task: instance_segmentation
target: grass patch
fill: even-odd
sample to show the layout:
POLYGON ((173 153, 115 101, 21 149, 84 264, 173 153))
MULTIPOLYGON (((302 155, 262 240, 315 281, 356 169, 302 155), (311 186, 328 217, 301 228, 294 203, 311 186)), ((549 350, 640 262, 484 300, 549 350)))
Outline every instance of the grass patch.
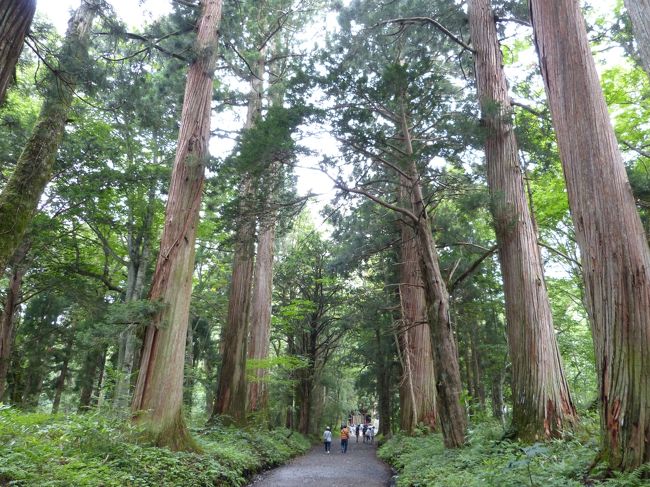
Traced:
POLYGON ((598 445, 598 422, 593 419, 584 419, 580 427, 570 436, 565 439, 531 445, 525 445, 514 441, 502 440, 503 430, 497 423, 483 423, 470 429, 468 445, 464 448, 456 450, 445 450, 441 435, 437 434, 410 437, 398 435, 385 442, 377 454, 399 472, 397 487, 478 487, 491 486, 508 487, 513 486, 576 487, 591 486, 624 487, 648 486, 648 480, 640 480, 645 470, 650 470, 650 466, 625 474, 618 474, 604 481, 593 477, 606 470, 597 466, 588 477, 588 471, 597 453, 598 445))
POLYGON ((87 486, 117 487, 128 486, 138 487, 181 486, 187 487, 220 486, 236 487, 245 485, 252 474, 282 463, 310 449, 310 443, 302 436, 284 429, 251 431, 221 426, 192 433, 203 450, 201 454, 178 452, 137 443, 138 430, 123 420, 106 418, 103 414, 70 415, 66 416, 21 412, 15 409, 0 406, 0 485, 52 487, 87 486))

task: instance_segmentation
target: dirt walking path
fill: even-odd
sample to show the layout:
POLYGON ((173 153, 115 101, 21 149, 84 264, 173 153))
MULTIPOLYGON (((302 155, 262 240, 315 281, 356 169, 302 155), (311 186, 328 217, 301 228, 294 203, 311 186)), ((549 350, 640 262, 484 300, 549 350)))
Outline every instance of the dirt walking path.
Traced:
POLYGON ((310 452, 293 460, 288 464, 258 476, 248 487, 387 487, 390 482, 390 468, 376 457, 376 445, 366 445, 361 442, 356 443, 353 437, 346 454, 341 454, 339 441, 333 441, 331 454, 325 454, 323 446, 314 447, 310 452))

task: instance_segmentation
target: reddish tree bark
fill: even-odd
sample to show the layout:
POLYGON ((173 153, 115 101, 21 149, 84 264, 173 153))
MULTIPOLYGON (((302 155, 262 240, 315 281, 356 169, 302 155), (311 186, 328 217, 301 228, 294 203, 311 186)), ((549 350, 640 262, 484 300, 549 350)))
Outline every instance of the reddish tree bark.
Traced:
POLYGON ((141 355, 140 368, 132 403, 135 419, 144 425, 156 444, 177 450, 192 448, 193 444, 186 429, 182 413, 182 396, 184 360, 194 264, 196 232, 204 181, 204 171, 209 153, 210 120, 214 70, 216 66, 218 29, 221 17, 222 0, 202 0, 195 44, 196 57, 188 69, 176 155, 171 180, 160 249, 149 298, 163 306, 146 329, 141 355))
MULTIPOLYGON (((426 301, 418 251, 418 242, 410 222, 402 222, 401 247, 400 282, 399 289, 402 314, 402 323, 400 335, 400 343, 403 372, 400 384, 400 428, 411 433, 418 424, 422 423, 432 428, 436 428, 436 403, 435 378, 431 337, 427 319, 426 301)), ((408 183, 404 180, 401 186, 404 200, 408 203, 410 196, 404 189, 408 183)))
POLYGON ((584 20, 577 0, 556 0, 552 2, 531 0, 531 13, 536 45, 564 171, 570 208, 581 255, 585 285, 585 299, 592 326, 599 386, 599 399, 601 414, 602 454, 612 468, 624 470, 633 469, 650 460, 650 311, 650 252, 611 123, 588 41, 584 20))
POLYGON ((4 99, 5 93, 9 85, 14 74, 15 66, 18 60, 23 47, 25 37, 29 31, 36 7, 36 0, 0 0, 0 103, 4 99))
POLYGON ((545 284, 536 228, 527 202, 516 137, 510 120, 511 107, 494 17, 489 0, 470 0, 468 7, 470 32, 473 44, 478 96, 482 112, 482 121, 486 130, 485 147, 487 173, 504 286, 508 343, 512 366, 513 426, 517 436, 525 441, 561 436, 563 428, 574 421, 576 413, 564 374, 554 330, 551 309, 545 284))
POLYGON ((643 68, 650 77, 650 0, 624 0, 624 4, 627 10, 632 23, 632 27, 638 50, 639 57, 643 68))
POLYGON ((0 402, 4 394, 5 385, 11 359, 11 353, 15 336, 16 316, 16 311, 20 305, 22 281, 25 271, 25 267, 24 262, 30 246, 29 241, 25 240, 15 253, 12 259, 13 263, 11 275, 5 298, 2 314, 0 317, 0 402))
MULTIPOLYGON (((243 176, 240 193, 240 200, 233 261, 233 269, 230 286, 228 313, 221 340, 222 360, 212 416, 223 415, 225 420, 242 424, 246 419, 247 386, 246 369, 247 345, 252 294, 255 253, 256 219, 253 209, 255 193, 253 174, 248 173, 243 176)), ((264 53, 262 49, 250 80, 251 87, 248 97, 248 108, 245 129, 251 129, 261 115, 264 71, 264 53)))

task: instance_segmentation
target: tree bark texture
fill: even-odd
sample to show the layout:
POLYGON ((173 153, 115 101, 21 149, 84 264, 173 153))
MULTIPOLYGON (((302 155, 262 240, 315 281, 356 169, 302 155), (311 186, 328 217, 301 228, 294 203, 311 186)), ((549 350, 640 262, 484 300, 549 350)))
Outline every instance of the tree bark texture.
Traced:
MULTIPOLYGON (((456 448, 464 445, 467 426, 466 412, 461 402, 462 387, 459 367, 457 346, 450 319, 449 295, 440 271, 439 262, 428 214, 424 203, 418 170, 414 160, 411 156, 406 162, 406 171, 409 186, 406 190, 410 193, 414 230, 418 243, 418 248, 427 309, 427 317, 433 344, 434 367, 436 375, 436 391, 438 415, 444 443, 447 448, 456 448)), ((402 107, 400 125, 399 129, 403 137, 407 155, 413 155, 413 150, 405 107, 402 107)))
POLYGON ((611 124, 588 41, 584 20, 577 0, 556 0, 552 2, 531 0, 531 13, 536 45, 564 171, 571 213, 582 260, 586 303, 592 326, 599 386, 603 456, 614 469, 630 470, 650 460, 650 252, 611 124))
POLYGON ((9 259, 21 242, 46 185, 51 176, 57 150, 63 136, 69 109, 72 103, 80 72, 87 63, 87 47, 91 25, 98 7, 85 0, 71 18, 61 51, 57 73, 48 72, 47 90, 40 114, 32 133, 19 157, 14 171, 0 194, 0 270, 4 270, 9 259))
POLYGON ((182 412, 184 360, 194 264, 196 232, 204 181, 204 169, 207 161, 214 71, 216 66, 218 29, 221 17, 222 0, 202 0, 195 44, 196 57, 188 69, 176 155, 172 173, 161 244, 149 298, 153 301, 162 303, 163 307, 146 329, 142 348, 139 373, 132 404, 136 420, 145 425, 156 444, 176 450, 192 448, 192 442, 186 429, 182 412))
POLYGON ((227 320, 222 331, 221 341, 222 361, 219 373, 213 416, 223 415, 225 420, 240 424, 245 422, 247 393, 246 370, 247 343, 252 290, 252 282, 254 263, 255 220, 249 207, 253 194, 251 175, 246 175, 241 190, 240 223, 236 235, 233 263, 233 269, 230 286, 227 320))
MULTIPOLYGON (((399 289, 402 315, 400 337, 400 341, 403 366, 403 372, 400 384, 400 429, 411 433, 417 425, 422 423, 434 429, 436 425, 436 401, 435 378, 431 337, 427 319, 426 301, 418 251, 418 242, 410 222, 402 222, 401 242, 400 282, 399 289)), ((404 190, 407 182, 403 181, 401 188, 405 201, 410 203, 410 195, 404 190)))
POLYGON ((624 4, 630 18, 641 64, 647 75, 650 76, 650 0, 624 0, 624 4))
POLYGON ((468 5, 470 33, 475 51, 474 56, 478 94, 485 131, 485 151, 488 182, 504 286, 509 351, 512 365, 513 425, 518 437, 526 442, 561 436, 563 429, 574 420, 576 413, 565 377, 554 330, 551 309, 545 284, 536 228, 528 205, 516 138, 510 119, 511 107, 494 17, 489 0, 471 0, 468 5))
POLYGON ((29 248, 29 243, 26 240, 17 250, 12 259, 13 265, 8 287, 6 293, 4 305, 2 313, 0 317, 0 402, 2 400, 4 393, 7 375, 11 360, 11 353, 15 336, 16 316, 16 312, 20 304, 22 283, 25 270, 24 262, 29 248))
MULTIPOLYGON (((248 359, 262 360, 268 358, 270 345, 272 289, 273 283, 273 266, 275 231, 275 220, 272 216, 268 219, 261 219, 260 226, 254 277, 250 330, 248 353, 248 359)), ((268 404, 268 389, 265 380, 269 370, 265 368, 261 367, 254 370, 255 380, 248 385, 248 411, 261 411, 266 409, 268 404)))
MULTIPOLYGON (((255 194, 253 175, 248 173, 243 176, 241 185, 238 218, 239 224, 236 232, 233 262, 233 270, 231 279, 227 320, 222 332, 222 361, 217 388, 213 416, 223 415, 226 420, 241 424, 246 420, 248 390, 246 376, 247 345, 252 294, 255 253, 256 222, 253 206, 255 194)), ((247 118, 245 129, 251 129, 261 115, 264 71, 264 53, 261 52, 250 82, 251 88, 249 92, 247 118)))
POLYGON ((7 89, 15 72, 15 67, 23 47, 25 37, 29 31, 36 7, 36 0, 0 0, 0 104, 4 98, 7 89))

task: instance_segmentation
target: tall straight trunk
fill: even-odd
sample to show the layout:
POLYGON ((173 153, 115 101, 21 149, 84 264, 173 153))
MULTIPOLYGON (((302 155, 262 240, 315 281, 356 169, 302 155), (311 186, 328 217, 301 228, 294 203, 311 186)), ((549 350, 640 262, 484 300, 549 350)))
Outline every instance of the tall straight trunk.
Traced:
POLYGON ((93 402, 93 391, 95 387, 95 382, 101 362, 102 355, 102 351, 98 349, 92 349, 86 353, 79 380, 80 386, 80 391, 78 411, 82 412, 90 410, 93 402))
POLYGON ((196 232, 204 181, 204 170, 209 153, 210 120, 214 70, 216 66, 218 29, 221 17, 222 0, 202 0, 194 51, 197 55, 188 69, 176 156, 172 173, 160 250, 149 296, 150 300, 164 305, 146 329, 142 348, 139 373, 131 406, 137 421, 144 425, 156 445, 169 447, 174 450, 193 448, 193 443, 188 433, 182 413, 184 359, 194 265, 196 232))
POLYGON ((58 147, 63 136, 68 114, 78 82, 78 76, 87 61, 87 47, 91 25, 98 7, 87 0, 83 0, 81 5, 71 18, 62 48, 56 73, 49 72, 47 80, 47 92, 36 124, 17 162, 15 169, 0 194, 0 270, 4 270, 9 259, 21 242, 46 185, 50 179, 58 147))
POLYGON ((25 37, 29 30, 36 8, 36 0, 0 0, 0 104, 4 98, 7 89, 15 72, 15 67, 23 47, 25 37))
POLYGON ((599 386, 603 456, 614 469, 628 470, 650 461, 650 308, 650 252, 611 124, 588 41, 584 20, 577 0, 556 0, 552 2, 531 0, 531 10, 535 40, 565 176, 570 208, 582 260, 586 303, 592 326, 599 386))
POLYGON ((474 56, 478 95, 482 111, 482 121, 486 129, 485 146, 487 173, 504 286, 508 343, 512 367, 513 416, 512 425, 517 436, 525 442, 561 436, 563 429, 575 420, 576 414, 564 373, 554 330, 551 309, 545 284, 536 228, 527 201, 516 137, 509 119, 511 107, 494 17, 489 0, 470 0, 468 7, 470 32, 475 52, 474 56))
POLYGON ((474 381, 474 396, 478 401, 478 406, 483 410, 485 406, 485 391, 482 379, 482 362, 477 342, 478 332, 478 327, 474 321, 469 338, 469 344, 472 361, 472 374, 474 381))
MULTIPOLYGON (((240 193, 240 201, 238 218, 239 224, 236 231, 232 273, 229 296, 228 314, 222 333, 222 360, 212 418, 222 414, 225 420, 241 424, 246 420, 247 385, 246 370, 247 345, 252 294, 252 285, 255 255, 255 235, 256 225, 253 204, 255 193, 253 175, 249 173, 243 176, 240 193)), ((251 129, 261 115, 264 71, 264 54, 262 50, 255 65, 255 71, 251 77, 251 88, 249 92, 247 117, 245 129, 251 129)))
MULTIPOLYGON (((418 424, 422 423, 432 428, 436 428, 436 395, 432 345, 430 331, 427 321, 427 309, 418 251, 418 242, 410 222, 402 222, 401 241, 400 283, 399 288, 402 317, 401 343, 404 371, 400 386, 400 428, 411 433, 418 424)), ((400 186, 403 201, 410 204, 410 195, 406 189, 408 182, 403 180, 400 186)))
POLYGON ((65 386, 65 382, 68 374, 69 362, 72 352, 74 333, 73 334, 74 327, 70 331, 70 335, 66 343, 63 360, 60 371, 55 384, 55 393, 52 406, 51 414, 57 414, 59 409, 61 399, 65 386))
POLYGON ((184 382, 183 393, 183 402, 188 414, 191 413, 193 404, 194 380, 194 330, 191 323, 188 327, 186 341, 184 382))
POLYGON ((630 18, 641 64, 646 73, 650 77, 650 0, 624 0, 624 4, 630 18))
MULTIPOLYGON (((267 218, 261 219, 260 225, 254 276, 249 343, 248 348, 248 359, 262 360, 268 358, 270 345, 272 288, 273 284, 273 266, 275 231, 275 219, 272 214, 267 218)), ((259 367, 254 370, 255 378, 248 386, 248 411, 264 411, 268 405, 268 388, 265 381, 268 371, 266 367, 259 367)))
POLYGON ((375 339, 377 347, 381 354, 378 356, 377 373, 378 415, 380 420, 378 433, 385 437, 389 437, 392 429, 391 406, 391 368, 392 354, 388 353, 388 345, 390 341, 386 339, 377 323, 375 329, 375 339))
POLYGON ((464 445, 467 426, 466 412, 461 402, 462 387, 459 367, 457 346, 451 325, 449 303, 449 293, 440 271, 439 262, 431 227, 422 192, 418 170, 413 157, 413 150, 405 103, 405 95, 401 92, 400 97, 402 101, 399 128, 403 138, 407 158, 405 166, 405 172, 408 183, 407 189, 411 198, 410 216, 417 241, 427 312, 427 318, 433 345, 434 368, 436 375, 436 391, 438 416, 446 448, 456 448, 464 445))
MULTIPOLYGON (((153 222, 155 203, 155 187, 153 184, 149 190, 147 207, 142 226, 135 236, 132 219, 127 240, 129 257, 127 268, 127 281, 124 302, 129 303, 141 299, 143 295, 146 275, 151 253, 151 234, 153 222)), ((118 411, 127 407, 131 389, 133 369, 135 363, 137 339, 134 324, 129 324, 120 335, 117 369, 118 373, 113 401, 113 405, 118 411)), ((158 158, 154 157, 154 163, 158 158)))
POLYGON ((22 283, 25 270, 24 263, 29 247, 29 243, 26 239, 22 245, 18 248, 12 259, 13 263, 11 275, 5 297, 5 301, 0 320, 0 402, 4 394, 7 375, 11 360, 11 353, 15 336, 16 318, 16 312, 19 306, 20 300, 22 283))

